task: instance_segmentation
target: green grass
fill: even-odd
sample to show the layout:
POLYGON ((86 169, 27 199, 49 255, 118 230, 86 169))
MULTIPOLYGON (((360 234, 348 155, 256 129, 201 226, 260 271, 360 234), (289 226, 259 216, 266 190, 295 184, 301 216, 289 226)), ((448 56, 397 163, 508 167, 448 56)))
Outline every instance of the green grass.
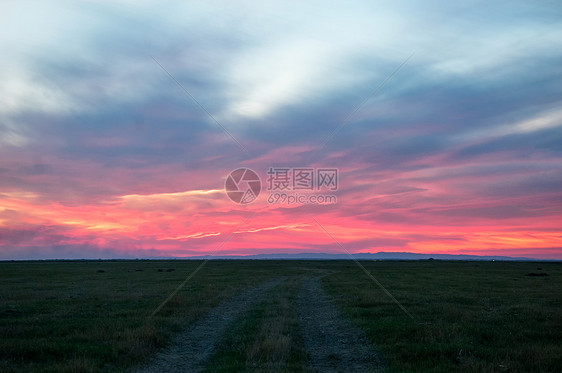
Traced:
POLYGON ((394 304, 365 274, 348 264, 346 271, 324 278, 324 285, 352 320, 366 332, 374 344, 380 347, 388 359, 391 371, 444 372, 456 371, 475 372, 561 372, 562 365, 562 265, 557 263, 467 262, 425 262, 369 262, 363 264, 395 297, 415 317, 411 319, 394 304), (542 272, 550 275, 543 277, 531 277, 526 274, 542 272))
POLYGON ((211 309, 247 287, 281 275, 289 279, 258 304, 229 330, 208 365, 212 371, 232 371, 238 366, 240 371, 299 371, 303 369, 305 357, 296 319, 295 298, 302 275, 314 275, 319 270, 340 271, 323 279, 323 285, 353 322, 365 331, 370 339, 383 353, 391 371, 442 372, 457 371, 480 372, 561 372, 562 365, 562 263, 492 262, 361 262, 401 303, 415 318, 410 320, 353 262, 285 261, 211 261, 153 318, 147 317, 200 263, 200 261, 169 261, 0 262, 0 372, 62 372, 125 371, 145 361, 171 341, 174 335, 211 309), (550 274, 543 277, 526 275, 541 272, 550 274))
POLYGON ((237 293, 243 288, 263 281, 274 276, 277 269, 274 263, 246 270, 246 263, 210 262, 154 317, 147 317, 201 262, 180 261, 85 261, 79 262, 0 262, 0 371, 52 372, 99 371, 121 371, 142 361, 169 342, 174 334, 210 309, 237 293))
POLYGON ((303 340, 298 329, 298 317, 295 305, 300 282, 296 277, 290 279, 266 293, 265 299, 254 307, 240 320, 229 331, 215 353, 211 358, 205 372, 296 372, 305 372, 306 355, 303 344, 303 340))

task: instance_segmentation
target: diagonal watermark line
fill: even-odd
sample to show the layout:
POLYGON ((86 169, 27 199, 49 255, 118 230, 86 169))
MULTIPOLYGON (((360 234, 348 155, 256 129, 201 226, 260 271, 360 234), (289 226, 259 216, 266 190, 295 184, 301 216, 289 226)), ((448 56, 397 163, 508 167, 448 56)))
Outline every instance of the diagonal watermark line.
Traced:
MULTIPOLYGON (((151 318, 156 315, 187 283, 190 280, 201 270, 210 259, 210 257, 201 263, 193 272, 189 274, 187 278, 166 298, 150 315, 151 318)), ((237 227, 221 242, 219 246, 214 249, 209 255, 212 255, 220 249, 225 243, 229 241, 235 232, 237 231, 250 220, 251 216, 249 216, 237 227)))
POLYGON ((322 150, 336 135, 347 123, 349 123, 354 116, 379 90, 383 88, 386 84, 413 56, 415 52, 413 52, 383 81, 349 114, 340 125, 331 132, 318 150, 322 150))
POLYGON ((245 154, 248 154, 248 151, 220 122, 207 110, 179 81, 166 70, 162 64, 153 56, 151 54, 151 57, 154 61, 183 91, 203 110, 222 130, 236 143, 245 154))
POLYGON ((311 217, 317 224, 341 249, 345 251, 352 260, 362 269, 364 273, 384 291, 401 309, 404 313, 412 319, 415 319, 396 298, 376 279, 357 259, 338 241, 315 219, 317 218, 311 217))

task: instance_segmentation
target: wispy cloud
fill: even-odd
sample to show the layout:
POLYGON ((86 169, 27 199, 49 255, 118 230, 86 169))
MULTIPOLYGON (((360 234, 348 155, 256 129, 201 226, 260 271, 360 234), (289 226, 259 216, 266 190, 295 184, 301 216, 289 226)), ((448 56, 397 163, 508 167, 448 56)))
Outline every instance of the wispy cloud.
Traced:
POLYGON ((209 190, 192 190, 180 192, 164 193, 157 193, 145 195, 134 194, 121 196, 120 198, 126 201, 140 201, 154 199, 154 200, 169 199, 181 198, 193 196, 203 196, 211 194, 220 193, 224 193, 224 190, 216 189, 209 190))
POLYGON ((561 105, 562 25, 559 8, 554 3, 500 2, 486 4, 400 1, 386 4, 312 1, 305 3, 263 2, 213 2, 95 2, 34 4, 16 2, 0 4, 0 50, 0 194, 0 258, 81 257, 122 257, 201 254, 251 213, 257 216, 251 225, 239 230, 222 250, 226 253, 254 253, 262 251, 334 251, 333 243, 310 225, 314 215, 352 252, 391 250, 424 252, 485 253, 560 258, 562 123, 561 105), (264 175, 269 166, 337 167, 341 173, 337 206, 294 205, 282 206, 267 205, 265 185, 257 202, 244 207, 231 203, 222 191, 227 173, 245 165, 264 175), (178 81, 249 150, 245 155, 154 63, 150 56, 155 56, 178 81), (416 53, 399 73, 369 100, 327 146, 319 152, 322 141, 415 49, 416 53))

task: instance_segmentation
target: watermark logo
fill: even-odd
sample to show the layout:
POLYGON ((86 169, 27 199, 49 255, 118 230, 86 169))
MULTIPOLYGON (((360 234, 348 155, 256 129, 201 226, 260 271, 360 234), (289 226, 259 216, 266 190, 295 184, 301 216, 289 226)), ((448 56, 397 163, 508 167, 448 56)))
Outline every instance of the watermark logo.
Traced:
POLYGON ((240 204, 248 204, 254 201, 259 196, 261 189, 261 182, 257 173, 251 169, 245 168, 240 168, 231 172, 228 176, 225 183, 225 189, 228 196, 233 202, 240 204))
MULTIPOLYGON (((266 171, 266 190, 270 193, 266 200, 270 204, 337 204, 337 197, 332 194, 321 194, 317 192, 328 191, 337 191, 339 187, 339 177, 337 168, 269 167, 266 171)), ((233 202, 240 204, 247 204, 253 202, 261 192, 261 182, 257 173, 247 168, 240 168, 231 172, 228 176, 225 183, 225 189, 228 196, 233 202)))
POLYGON ((334 168, 292 168, 270 167, 267 171, 268 178, 267 179, 268 184, 267 191, 283 191, 288 190, 292 191, 301 190, 317 191, 324 190, 336 191, 339 185, 338 178, 338 169, 334 168))

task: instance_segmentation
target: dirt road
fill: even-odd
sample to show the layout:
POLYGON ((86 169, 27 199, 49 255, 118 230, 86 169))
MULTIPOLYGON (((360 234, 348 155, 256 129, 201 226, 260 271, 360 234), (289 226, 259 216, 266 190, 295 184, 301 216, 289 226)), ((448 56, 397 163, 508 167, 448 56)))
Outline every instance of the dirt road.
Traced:
POLYGON ((344 317, 321 287, 319 276, 305 279, 298 298, 298 306, 301 329, 305 342, 305 347, 309 356, 308 368, 312 371, 319 372, 379 372, 384 370, 384 365, 382 359, 373 349, 365 334, 344 317))
POLYGON ((228 328, 255 303, 263 296, 266 291, 280 284, 286 278, 278 278, 250 289, 234 297, 230 300, 215 308, 208 314, 196 322, 188 329, 179 335, 176 340, 170 347, 156 355, 155 359, 148 365, 137 371, 144 373, 167 372, 197 372, 203 369, 206 361, 228 328))
MULTIPOLYGON (((305 369, 312 372, 384 372, 385 365, 379 354, 374 349, 362 330, 354 326, 339 310, 322 288, 319 273, 309 277, 303 278, 296 304, 298 315, 299 334, 304 342, 304 348, 308 359, 305 369)), ((287 278, 278 278, 247 290, 214 309, 179 335, 171 346, 157 354, 152 362, 137 371, 142 373, 165 372, 198 372, 204 369, 208 360, 227 331, 238 319, 243 317, 264 295, 266 291, 282 283, 287 278)))

